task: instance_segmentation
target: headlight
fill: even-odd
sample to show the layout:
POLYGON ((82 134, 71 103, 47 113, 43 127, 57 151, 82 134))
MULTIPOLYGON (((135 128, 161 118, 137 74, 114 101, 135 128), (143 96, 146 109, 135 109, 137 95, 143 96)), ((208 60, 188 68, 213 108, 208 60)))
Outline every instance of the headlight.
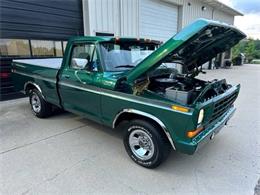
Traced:
POLYGON ((199 124, 203 121, 204 115, 204 109, 201 109, 199 113, 198 120, 198 124, 199 124))

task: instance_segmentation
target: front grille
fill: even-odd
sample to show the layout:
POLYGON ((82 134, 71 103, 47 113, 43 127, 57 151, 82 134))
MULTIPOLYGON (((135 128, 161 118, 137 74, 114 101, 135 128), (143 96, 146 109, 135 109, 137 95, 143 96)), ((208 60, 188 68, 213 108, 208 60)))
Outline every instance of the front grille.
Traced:
POLYGON ((227 96, 215 103, 212 116, 211 115, 210 123, 214 121, 220 117, 231 107, 232 107, 233 104, 237 97, 238 93, 239 92, 234 92, 236 93, 231 94, 228 96, 227 96))

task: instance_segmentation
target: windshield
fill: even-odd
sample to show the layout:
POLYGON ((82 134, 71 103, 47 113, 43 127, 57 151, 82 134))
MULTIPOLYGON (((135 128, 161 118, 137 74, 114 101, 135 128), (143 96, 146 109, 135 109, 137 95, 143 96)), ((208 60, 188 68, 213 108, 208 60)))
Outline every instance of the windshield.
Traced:
POLYGON ((105 71, 124 71, 129 70, 133 68, 140 62, 155 50, 157 49, 159 45, 154 43, 150 43, 130 42, 121 42, 117 43, 113 42, 106 42, 101 44, 101 54, 103 58, 104 67, 105 71))

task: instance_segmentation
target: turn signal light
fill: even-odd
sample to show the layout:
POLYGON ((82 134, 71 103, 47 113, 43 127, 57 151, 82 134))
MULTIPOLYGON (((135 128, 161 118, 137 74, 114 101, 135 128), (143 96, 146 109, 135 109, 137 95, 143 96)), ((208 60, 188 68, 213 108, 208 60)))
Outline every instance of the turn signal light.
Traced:
POLYGON ((189 112, 189 109, 181 106, 173 105, 172 108, 174 110, 182 112, 189 112))
POLYGON ((196 130, 187 132, 187 137, 192 138, 202 131, 204 128, 202 127, 197 128, 196 130))

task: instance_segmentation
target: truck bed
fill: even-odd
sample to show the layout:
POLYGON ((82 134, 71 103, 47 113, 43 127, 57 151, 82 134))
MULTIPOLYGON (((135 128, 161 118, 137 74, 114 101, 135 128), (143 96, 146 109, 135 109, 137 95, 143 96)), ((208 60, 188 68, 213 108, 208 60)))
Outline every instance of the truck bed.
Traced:
POLYGON ((16 89, 20 91, 24 91, 28 85, 28 84, 32 83, 37 84, 40 88, 42 92, 43 95, 47 101, 55 105, 59 105, 59 99, 56 87, 56 81, 57 81, 56 77, 62 63, 62 58, 49 58, 45 59, 31 59, 13 60, 12 66, 13 70, 13 79, 16 80, 15 85, 16 89))
POLYGON ((45 59, 27 59, 17 60, 13 60, 13 62, 15 62, 19 63, 32 65, 44 67, 56 69, 59 69, 61 66, 62 62, 62 58, 49 58, 45 59))

